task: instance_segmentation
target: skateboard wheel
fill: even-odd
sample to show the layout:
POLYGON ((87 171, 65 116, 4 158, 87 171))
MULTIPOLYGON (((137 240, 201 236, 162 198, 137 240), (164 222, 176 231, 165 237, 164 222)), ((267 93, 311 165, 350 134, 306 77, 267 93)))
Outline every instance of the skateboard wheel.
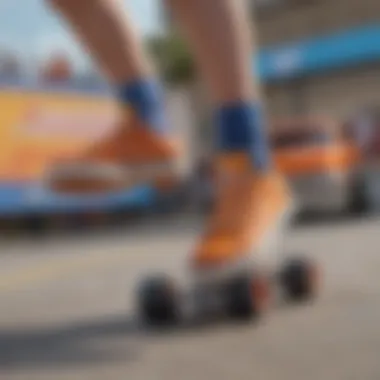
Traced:
POLYGON ((138 291, 138 306, 140 314, 144 321, 152 325, 168 325, 176 322, 178 317, 178 294, 176 286, 172 280, 164 276, 157 276, 155 277, 149 278, 143 281, 138 291))
POLYGON ((296 259, 291 259, 285 264, 282 272, 280 281, 283 288, 288 299, 294 301, 303 301, 314 297, 318 289, 319 275, 317 265, 310 260, 305 258, 298 258, 296 259))
POLYGON ((227 311, 230 317, 237 319, 255 319, 261 317, 268 307, 271 293, 269 280, 264 276, 259 276, 255 274, 246 274, 231 281, 227 286, 227 311))

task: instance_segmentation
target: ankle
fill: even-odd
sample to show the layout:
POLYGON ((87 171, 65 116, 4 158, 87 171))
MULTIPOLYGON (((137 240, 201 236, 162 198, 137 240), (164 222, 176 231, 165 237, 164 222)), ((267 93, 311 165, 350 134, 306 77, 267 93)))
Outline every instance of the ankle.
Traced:
POLYGON ((255 102, 238 102, 236 103, 223 105, 216 110, 215 115, 215 124, 216 130, 217 148, 220 153, 226 155, 245 155, 250 158, 250 162, 254 169, 261 170, 267 170, 270 165, 270 160, 269 145, 266 138, 265 127, 262 108, 260 104, 255 102))
POLYGON ((166 118, 164 107, 164 94, 159 82, 152 78, 142 78, 119 85, 117 89, 117 96, 121 104, 132 108, 136 115, 144 125, 158 133, 164 133, 168 124, 166 118))

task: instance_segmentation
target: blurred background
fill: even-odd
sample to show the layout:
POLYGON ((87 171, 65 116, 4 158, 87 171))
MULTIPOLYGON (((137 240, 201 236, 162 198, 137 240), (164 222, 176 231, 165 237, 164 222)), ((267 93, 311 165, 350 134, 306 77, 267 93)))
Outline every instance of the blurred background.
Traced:
POLYGON ((380 379, 378 322, 380 314, 379 254, 380 161, 380 1, 373 0, 244 0, 255 24, 254 35, 259 47, 252 59, 252 73, 257 72, 261 78, 268 117, 268 133, 276 164, 287 175, 301 206, 299 217, 311 215, 322 224, 295 223, 283 246, 293 252, 305 252, 316 257, 326 271, 326 285, 321 299, 314 307, 290 311, 281 306, 271 322, 256 329, 232 327, 163 337, 140 335, 132 320, 133 304, 129 291, 148 267, 177 272, 181 261, 189 252, 202 227, 203 217, 213 204, 212 131, 207 93, 197 75, 191 55, 178 33, 171 16, 158 0, 125 0, 166 85, 168 111, 174 133, 185 145, 179 162, 180 180, 172 186, 156 186, 149 183, 118 194, 83 198, 56 196, 41 187, 41 177, 45 169, 59 159, 73 157, 112 128, 117 113, 109 84, 74 39, 61 20, 47 8, 42 0, 0 0, 0 379, 50 380, 55 379, 222 379, 258 377, 264 379, 346 379, 376 380, 380 379), (77 237, 77 232, 90 228, 90 233, 77 237), (58 234, 40 234, 54 231, 58 234))

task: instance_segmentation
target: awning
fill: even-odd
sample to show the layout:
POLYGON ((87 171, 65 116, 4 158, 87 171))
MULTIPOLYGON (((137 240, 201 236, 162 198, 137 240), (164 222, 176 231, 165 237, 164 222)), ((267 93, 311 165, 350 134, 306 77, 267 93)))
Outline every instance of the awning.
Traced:
POLYGON ((348 67, 380 60, 380 24, 378 24, 348 30, 328 36, 320 37, 263 49, 259 55, 258 60, 255 64, 255 70, 258 69, 259 76, 265 81, 270 81, 282 79, 301 77, 308 74, 340 68, 348 67))

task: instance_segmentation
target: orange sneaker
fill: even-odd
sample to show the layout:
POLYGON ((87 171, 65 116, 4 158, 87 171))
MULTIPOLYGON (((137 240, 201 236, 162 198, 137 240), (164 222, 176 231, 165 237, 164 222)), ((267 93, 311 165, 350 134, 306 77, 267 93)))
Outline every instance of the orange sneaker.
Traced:
POLYGON ((79 157, 72 160, 56 163, 45 176, 45 183, 48 188, 59 193, 71 193, 75 194, 88 193, 101 193, 119 191, 143 183, 162 182, 175 178, 175 160, 178 154, 178 150, 166 136, 161 136, 150 130, 140 122, 136 115, 132 112, 129 119, 123 120, 119 128, 112 134, 105 139, 95 143, 79 157))
POLYGON ((197 273, 203 273, 207 276, 216 269, 216 273, 220 268, 224 273, 224 269, 230 273, 232 267, 246 265, 245 259, 249 257, 249 253, 253 252, 257 255, 276 231, 285 215, 290 214, 292 199, 284 179, 278 174, 273 172, 263 173, 254 173, 249 159, 246 155, 236 154, 221 158, 217 165, 218 169, 217 180, 217 191, 215 207, 208 222, 208 226, 191 258, 191 268, 197 273))

